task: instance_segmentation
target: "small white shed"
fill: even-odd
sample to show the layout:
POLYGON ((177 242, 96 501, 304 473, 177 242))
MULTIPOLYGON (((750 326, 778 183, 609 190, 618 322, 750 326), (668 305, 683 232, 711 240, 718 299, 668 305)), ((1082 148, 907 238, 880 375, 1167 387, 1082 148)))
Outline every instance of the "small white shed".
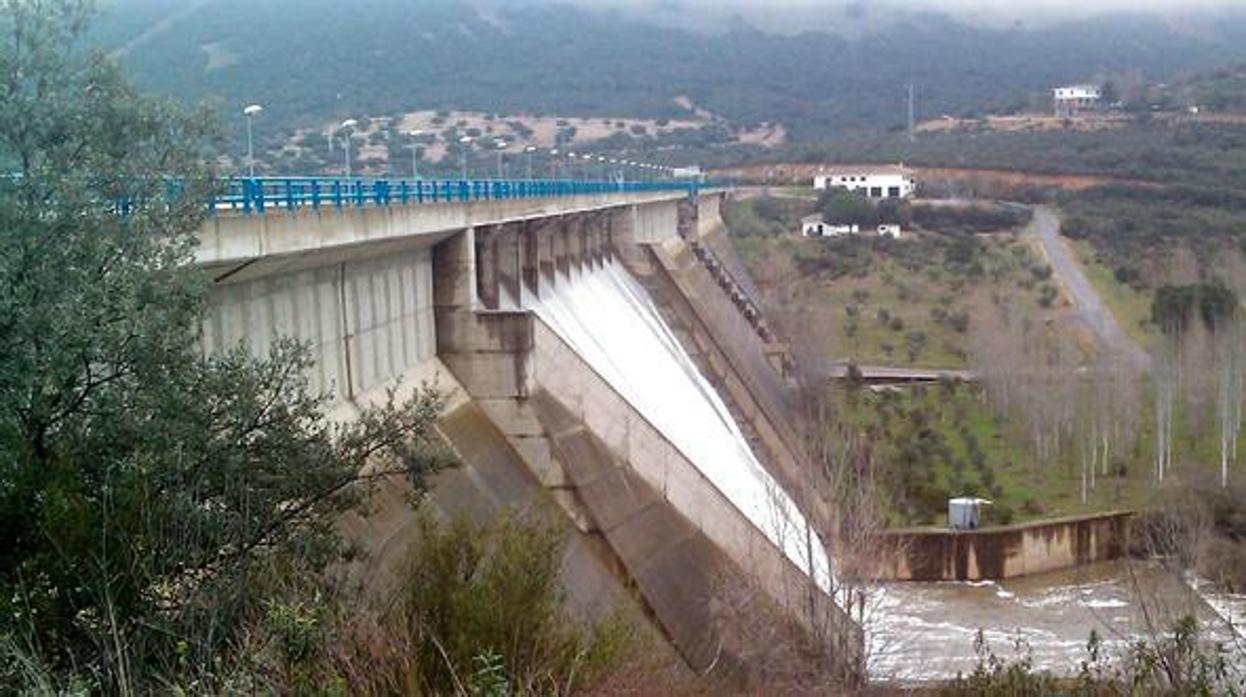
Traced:
POLYGON ((948 500, 948 525, 954 529, 977 529, 980 525, 981 506, 990 505, 991 501, 986 499, 970 497, 957 497, 948 500))

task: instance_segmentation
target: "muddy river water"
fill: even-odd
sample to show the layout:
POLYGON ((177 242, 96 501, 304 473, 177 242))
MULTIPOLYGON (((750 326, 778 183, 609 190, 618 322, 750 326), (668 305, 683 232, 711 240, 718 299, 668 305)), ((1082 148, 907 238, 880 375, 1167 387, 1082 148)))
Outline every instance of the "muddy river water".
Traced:
POLYGON ((1129 643, 1171 626, 1175 618, 1193 614, 1214 639, 1232 642, 1242 640, 1226 622, 1226 614, 1243 623, 1246 604, 1240 596, 1204 596, 1192 590, 1191 585, 1152 562, 1124 561, 1089 565, 1081 568, 994 583, 897 583, 880 586, 865 619, 869 638, 869 667, 872 680, 906 683, 952 678, 959 672, 969 673, 976 664, 975 639, 980 628, 991 651, 1002 658, 1016 658, 1018 641, 1024 642, 1022 652, 1031 656, 1035 666, 1058 675, 1076 675, 1087 656, 1086 646, 1091 630, 1097 630, 1109 654, 1121 654, 1129 643))

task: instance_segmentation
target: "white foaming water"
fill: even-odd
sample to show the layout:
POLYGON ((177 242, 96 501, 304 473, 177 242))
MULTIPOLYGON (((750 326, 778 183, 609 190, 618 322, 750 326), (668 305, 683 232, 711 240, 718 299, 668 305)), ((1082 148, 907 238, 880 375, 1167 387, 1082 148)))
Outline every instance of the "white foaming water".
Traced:
POLYGON ((672 443, 708 480, 796 565, 829 593, 831 566, 820 542, 814 542, 811 567, 805 549, 807 522, 784 490, 758 462, 730 413, 713 387, 706 381, 658 313, 646 291, 624 269, 611 262, 603 268, 560 278, 552 285, 542 278, 538 298, 525 297, 526 304, 609 384, 672 443))

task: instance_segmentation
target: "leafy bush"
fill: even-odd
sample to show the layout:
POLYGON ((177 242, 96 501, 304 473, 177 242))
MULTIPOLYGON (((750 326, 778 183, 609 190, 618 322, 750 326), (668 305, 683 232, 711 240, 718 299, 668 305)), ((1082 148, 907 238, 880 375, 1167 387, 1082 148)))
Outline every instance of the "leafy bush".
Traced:
POLYGON ((925 230, 943 233, 971 232, 980 233, 994 232, 1019 228, 1028 223, 1032 215, 1029 209, 981 205, 976 204, 968 206, 952 206, 912 205, 910 213, 913 223, 925 230))
POLYGON ((1152 304, 1152 321, 1166 333, 1181 333, 1187 329, 1191 321, 1198 320, 1209 330, 1214 331, 1238 311, 1239 301, 1231 289, 1219 284, 1194 284, 1182 286, 1163 286, 1158 289, 1152 304))
POLYGON ((1054 286, 1048 283, 1044 283, 1039 288, 1038 304, 1044 308, 1048 308, 1052 307, 1055 301, 1058 296, 1058 292, 1054 286))
MULTIPOLYGON (((382 695, 396 694, 565 695, 581 689, 635 655, 641 646, 633 626, 617 614, 588 625, 568 614, 559 577, 563 532, 538 520, 509 512, 481 525, 461 516, 440 524, 430 512, 423 511, 417 523, 410 554, 393 593, 371 598, 326 580, 295 576, 266 603, 266 611, 255 618, 248 640, 218 662, 215 674, 192 678, 223 693, 230 684, 240 692, 299 694, 382 695)), ((188 683, 187 675, 175 673, 168 678, 173 684, 188 683)))
POLYGON ((603 624, 584 633, 565 612, 559 578, 563 534, 552 526, 509 514, 481 527, 461 517, 439 526, 430 516, 422 519, 410 561, 402 600, 408 628, 416 634, 416 660, 420 674, 435 694, 453 690, 456 672, 470 670, 476 657, 489 652, 500 656, 513 693, 554 693, 590 677, 613 661, 629 640, 616 624, 603 624))
POLYGON ((820 195, 816 206, 829 224, 858 225, 864 229, 874 228, 880 223, 881 219, 878 209, 869 199, 858 193, 836 188, 830 188, 820 195))
POLYGON ((1050 695, 1078 695, 1084 697, 1115 697, 1126 694, 1163 696, 1196 695, 1240 695, 1244 686, 1227 659, 1227 648, 1221 644, 1208 642, 1196 619, 1187 616, 1176 621, 1168 632, 1157 632, 1156 636, 1134 642, 1122 657, 1109 656, 1097 631, 1091 630, 1086 647, 1086 656, 1074 678, 1058 678, 1035 667, 1030 647, 1019 637, 1014 644, 1014 658, 1008 659, 994 654, 980 630, 974 641, 978 662, 970 675, 960 675, 941 690, 941 694, 950 697, 1043 697, 1050 695))

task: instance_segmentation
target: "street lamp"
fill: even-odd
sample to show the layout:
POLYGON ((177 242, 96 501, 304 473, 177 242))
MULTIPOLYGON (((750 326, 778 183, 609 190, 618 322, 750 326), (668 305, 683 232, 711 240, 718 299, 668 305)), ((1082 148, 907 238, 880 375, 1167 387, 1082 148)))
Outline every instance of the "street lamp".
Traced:
POLYGON ((467 178, 467 152, 473 139, 469 136, 464 136, 459 139, 461 160, 461 178, 466 181, 467 178))
POLYGON ((550 176, 556 178, 561 178, 561 170, 562 166, 561 161, 559 158, 560 152, 557 148, 552 148, 549 153, 550 158, 549 162, 550 168, 550 176))
POLYGON ((499 139, 494 141, 494 146, 497 151, 497 179, 505 179, 505 174, 503 154, 507 144, 505 141, 499 139))
POLYGON ((417 129, 406 132, 413 139, 411 145, 412 153, 413 179, 418 180, 420 179, 418 167, 419 151, 420 144, 419 139, 424 133, 422 130, 417 129))
POLYGON ((352 176, 351 165, 350 147, 353 130, 358 125, 358 121, 354 118, 343 121, 340 125, 340 130, 344 132, 343 141, 344 139, 345 161, 345 175, 348 180, 352 176))
POLYGON ((246 119, 247 129, 247 137, 249 176, 254 178, 255 174, 255 164, 253 146, 253 117, 263 111, 263 107, 257 104, 251 104, 243 109, 243 113, 246 119))
POLYGON ((533 180, 533 155, 537 149, 535 146, 529 145, 524 150, 527 156, 527 180, 533 180))

